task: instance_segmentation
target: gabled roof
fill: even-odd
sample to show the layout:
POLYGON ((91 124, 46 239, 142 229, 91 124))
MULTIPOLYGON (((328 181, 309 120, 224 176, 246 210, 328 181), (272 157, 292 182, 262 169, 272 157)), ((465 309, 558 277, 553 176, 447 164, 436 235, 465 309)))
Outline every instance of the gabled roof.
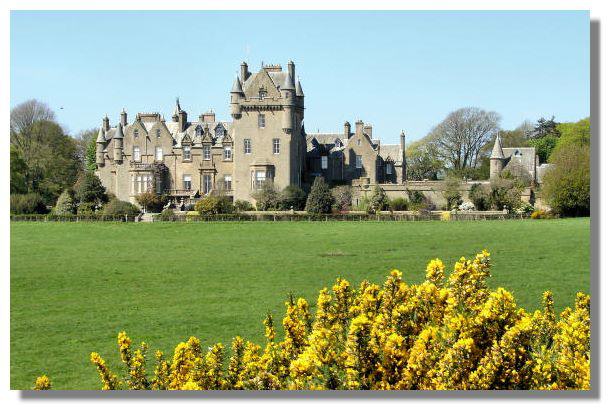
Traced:
POLYGON ((380 147, 380 155, 383 160, 387 160, 388 159, 392 161, 396 164, 403 163, 403 152, 399 144, 381 144, 380 147))

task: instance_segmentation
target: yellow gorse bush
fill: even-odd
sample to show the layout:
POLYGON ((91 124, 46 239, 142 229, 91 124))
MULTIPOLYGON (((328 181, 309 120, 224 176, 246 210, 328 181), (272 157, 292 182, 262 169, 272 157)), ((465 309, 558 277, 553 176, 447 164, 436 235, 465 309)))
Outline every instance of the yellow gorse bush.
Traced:
MULTIPOLYGON (((551 292, 543 293, 543 309, 530 313, 518 307, 512 294, 501 287, 491 292, 486 285, 490 274, 490 254, 484 250, 471 260, 461 258, 447 279, 443 262, 436 258, 427 265, 425 282, 408 286, 399 270, 393 270, 381 286, 365 281, 354 288, 345 279, 338 279, 332 287, 320 290, 313 313, 306 299, 289 297, 282 322, 283 337, 277 340, 273 318, 269 313, 263 322, 266 342, 264 347, 235 336, 228 357, 222 343, 203 350, 199 340, 193 337, 177 345, 170 360, 160 351, 155 352, 155 365, 148 376, 146 344, 133 351, 131 339, 122 331, 118 336, 119 355, 126 368, 126 374, 121 380, 109 370, 104 361, 96 352, 90 356, 99 373, 103 389, 203 390, 208 389, 374 389, 395 390, 418 389, 448 390, 465 389, 590 389, 590 300, 588 295, 578 293, 574 308, 567 308, 556 319, 551 292)), ((36 379, 36 389, 51 387, 47 376, 36 379)))

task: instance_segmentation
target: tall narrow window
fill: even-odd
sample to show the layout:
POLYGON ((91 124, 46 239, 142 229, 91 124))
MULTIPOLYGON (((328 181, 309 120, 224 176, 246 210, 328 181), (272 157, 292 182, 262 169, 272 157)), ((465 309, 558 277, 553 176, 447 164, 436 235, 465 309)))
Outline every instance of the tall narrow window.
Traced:
POLYGON ((357 169, 361 169, 363 167, 362 160, 362 156, 358 155, 356 157, 356 167, 357 169))
POLYGON ((274 140, 273 138, 273 154, 279 154, 280 152, 280 139, 275 138, 274 140))
POLYGON ((203 156, 204 160, 211 160, 211 145, 204 145, 203 148, 203 156))
POLYGON ((231 160, 232 158, 232 151, 230 146, 225 146, 224 149, 224 160, 231 160))
POLYGON ((142 161, 141 160, 141 156, 140 147, 138 146, 133 146, 133 161, 138 162, 142 161))
POLYGON ((155 160, 158 161, 162 161, 163 159, 163 151, 161 146, 156 146, 155 151, 155 160))
POLYGON ((230 175, 224 175, 224 189, 225 191, 229 191, 232 190, 232 176, 230 175))
POLYGON ((186 173, 183 177, 183 186, 184 190, 191 190, 192 188, 192 184, 191 175, 187 174, 186 173))
POLYGON ((160 129, 156 129, 156 138, 160 138, 161 136, 161 131, 160 129))
POLYGON ((387 175, 391 175, 392 173, 393 168, 392 163, 386 163, 386 173, 387 175))
POLYGON ((136 192, 134 192, 138 194, 142 193, 142 177, 139 175, 137 175, 136 180, 136 192))
POLYGON ((249 139, 244 139, 244 153, 247 154, 251 154, 251 140, 249 139))
POLYGON ((133 134, 134 138, 138 138, 139 134, 138 130, 135 129, 133 132, 133 134))
POLYGON ((213 183, 211 174, 205 174, 203 180, 203 190, 205 194, 209 194, 212 191, 213 187, 212 188, 213 183))
POLYGON ((256 179, 255 184, 256 189, 260 189, 262 188, 264 183, 265 183, 266 177, 266 172, 264 171, 257 171, 256 174, 256 179))
POLYGON ((328 167, 328 157, 326 156, 321 156, 321 168, 322 170, 326 170, 328 167))
POLYGON ((259 128, 264 128, 265 126, 265 115, 263 114, 259 114, 258 117, 258 124, 259 128))
POLYGON ((189 146, 183 146, 183 159, 184 161, 188 161, 191 160, 191 147, 189 146))

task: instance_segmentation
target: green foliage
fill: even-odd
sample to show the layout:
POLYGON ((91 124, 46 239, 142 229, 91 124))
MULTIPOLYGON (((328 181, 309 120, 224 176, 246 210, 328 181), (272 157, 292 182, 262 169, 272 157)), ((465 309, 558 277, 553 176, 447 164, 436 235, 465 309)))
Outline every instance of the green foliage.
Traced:
POLYGON ((413 143, 409 146, 406 152, 407 155, 406 160, 407 165, 406 170, 408 180, 419 181, 426 179, 431 180, 437 180, 437 173, 445 166, 438 156, 438 150, 436 146, 432 141, 425 139, 413 143))
POLYGON ((472 202, 477 210, 482 211, 490 209, 490 195, 489 191, 486 186, 478 183, 474 183, 470 189, 469 193, 469 197, 472 202))
POLYGON ((290 185, 283 189, 281 193, 279 201, 279 209, 284 210, 288 210, 292 209, 301 211, 305 208, 306 198, 306 194, 302 189, 297 186, 290 185))
POLYGON ((521 205, 521 196, 524 185, 513 178, 507 177, 506 176, 492 179, 490 184, 491 190, 490 199, 490 203, 493 208, 497 210, 502 210, 506 207, 509 211, 518 209, 521 205))
POLYGON ((402 197, 398 197, 391 200, 389 204, 389 208, 394 211, 407 211, 409 207, 409 201, 406 199, 402 197))
POLYGON ((445 180, 444 187, 444 192, 443 194, 447 202, 447 210, 457 209, 460 204, 462 203, 462 199, 460 190, 461 186, 461 181, 457 178, 453 176, 448 176, 445 180))
POLYGON ((389 206, 389 200, 386 194, 381 186, 376 185, 370 198, 370 212, 377 212, 387 210, 389 206))
POLYGON ((20 193, 26 193, 28 185, 26 180, 27 166, 19 150, 15 146, 11 144, 10 147, 10 190, 11 194, 20 193))
POLYGON ((319 176, 314 181, 307 199, 305 210, 311 214, 325 214, 331 212, 334 201, 332 193, 323 177, 319 176))
POLYGON ((258 211, 278 210, 280 205, 281 199, 281 195, 277 188, 271 180, 266 180, 262 185, 261 189, 257 190, 252 196, 256 202, 256 207, 258 211))
POLYGON ((336 186, 331 190, 334 200, 333 208, 335 211, 342 212, 348 211, 352 209, 353 195, 353 190, 351 186, 345 185, 340 186, 336 186))
POLYGON ((203 215, 222 214, 226 214, 233 213, 235 209, 230 199, 226 196, 213 194, 209 194, 198 201, 194 206, 194 210, 203 215))
POLYGON ((34 193, 30 193, 26 194, 10 194, 10 214, 42 214, 47 213, 47 208, 44 200, 41 195, 34 193))
POLYGON ((527 145, 536 149, 536 153, 539 157, 540 163, 544 163, 548 160, 556 146, 558 141, 558 136, 551 134, 540 137, 531 139, 527 141, 527 145))
POLYGON ((548 120, 542 117, 537 121, 535 126, 533 130, 530 134, 530 138, 540 138, 549 135, 554 135, 555 137, 559 137, 560 133, 557 128, 559 123, 554 121, 554 116, 553 116, 548 120))
POLYGON ((542 194, 551 208, 557 213, 563 216, 584 216, 590 214, 590 146, 573 143, 561 147, 552 155, 552 160, 555 165, 544 174, 542 189, 542 194))
POLYGON ((591 133, 589 117, 574 123, 562 123, 558 125, 558 130, 561 135, 557 143, 556 150, 562 147, 575 144, 581 146, 590 144, 591 133))
POLYGON ((140 212, 140 209, 136 206, 128 202, 117 199, 112 199, 105 205, 102 210, 102 214, 106 215, 121 216, 127 215, 131 217, 137 216, 140 212))
POLYGON ((414 190, 407 189, 406 191, 408 196, 408 206, 410 210, 417 211, 422 210, 427 208, 428 202, 427 198, 422 191, 414 190))
POLYGON ((76 199, 79 204, 86 203, 90 203, 96 206, 100 206, 108 201, 108 196, 105 189, 100 180, 93 172, 85 172, 77 181, 74 186, 75 196, 76 199))
POLYGON ((157 213, 162 211, 167 202, 167 197, 163 195, 159 195, 152 191, 139 194, 136 198, 136 202, 142 207, 144 208, 146 212, 150 212, 157 213))
POLYGON ((59 197, 53 210, 53 213, 59 215, 75 214, 77 209, 77 203, 75 199, 74 189, 70 188, 63 191, 59 197))
POLYGON ((168 208, 162 211, 159 216, 160 220, 165 221, 173 221, 175 218, 175 214, 173 210, 174 209, 168 208))
POLYGON ((255 210, 254 206, 250 202, 243 200, 236 200, 234 203, 235 210, 239 212, 246 211, 253 211, 255 210))
POLYGON ((77 214, 80 215, 90 215, 96 212, 96 210, 100 206, 96 204, 91 202, 83 202, 78 204, 77 209, 77 214))

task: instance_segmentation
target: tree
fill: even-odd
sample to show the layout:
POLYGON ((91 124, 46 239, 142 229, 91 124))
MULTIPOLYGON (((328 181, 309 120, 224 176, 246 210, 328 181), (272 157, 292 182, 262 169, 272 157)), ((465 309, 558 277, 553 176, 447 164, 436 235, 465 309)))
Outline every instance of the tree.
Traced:
POLYGON ((535 138, 532 138, 527 141, 527 145, 536 149, 536 154, 538 155, 540 163, 545 163, 550 157, 558 142, 558 136, 552 134, 548 134, 543 136, 535 138))
POLYGON ((306 198, 306 194, 299 186, 290 185, 284 188, 280 196, 279 203, 279 208, 285 210, 290 210, 291 208, 295 210, 302 210, 305 208, 306 198))
POLYGON ((104 207, 102 211, 102 215, 123 216, 128 215, 129 217, 133 217, 139 215, 140 211, 138 207, 128 202, 119 200, 114 198, 107 203, 104 207))
POLYGON ((334 200, 330 189, 322 176, 318 176, 314 181, 307 199, 306 206, 306 211, 311 214, 323 214, 330 213, 334 202, 334 200))
POLYGON ((433 141, 423 139, 411 144, 406 151, 407 155, 406 161, 407 163, 407 176, 408 180, 420 181, 425 179, 432 180, 436 180, 438 172, 443 168, 443 164, 439 157, 438 149, 433 141))
POLYGON ((472 202, 477 210, 481 211, 488 210, 490 206, 490 196, 489 191, 486 186, 478 183, 474 183, 470 189, 469 194, 469 198, 472 202))
POLYGON ((382 211, 387 209, 389 205, 389 200, 386 194, 381 186, 376 185, 370 198, 370 205, 369 207, 371 212, 377 212, 382 211))
POLYGON ((584 216, 590 214, 590 146, 576 143, 572 143, 557 149, 552 156, 554 166, 545 173, 542 186, 542 195, 553 210, 563 216, 584 216))
POLYGON ((223 195, 213 192, 199 200, 195 205, 195 210, 202 215, 223 214, 232 214, 235 210, 233 204, 229 198, 223 195))
POLYGON ((519 208, 521 205, 521 196, 524 185, 511 176, 504 175, 503 177, 498 177, 491 180, 490 185, 491 190, 490 197, 490 203, 492 207, 498 210, 502 210, 506 208, 510 211, 519 208))
POLYGON ((334 203, 332 208, 336 210, 341 212, 350 210, 352 206, 353 198, 353 191, 352 187, 347 185, 339 186, 333 188, 331 192, 334 199, 334 203))
POLYGON ((557 128, 560 134, 560 137, 556 145, 556 149, 570 144, 589 145, 591 136, 590 121, 588 117, 577 122, 565 123, 560 123, 557 128))
POLYGON ((63 191, 59 197, 54 208, 53 213, 60 215, 72 214, 76 213, 77 205, 75 198, 74 190, 69 188, 63 191))
POLYGON ((428 140, 433 142, 437 146, 440 157, 448 167, 454 170, 461 170, 477 167, 481 156, 486 150, 485 145, 497 131, 500 117, 497 113, 483 110, 478 108, 469 107, 459 109, 449 114, 441 123, 434 127, 428 136, 428 140))
POLYGON ((552 116, 550 120, 546 120, 545 118, 541 117, 537 122, 533 130, 530 134, 530 138, 534 139, 543 137, 549 135, 554 135, 555 137, 559 137, 560 133, 557 128, 558 127, 558 123, 554 121, 555 116, 552 116))
POLYGON ((261 211, 276 210, 280 208, 280 201, 281 197, 280 193, 275 185, 272 180, 266 180, 262 185, 261 189, 257 190, 252 196, 256 202, 256 208, 261 211))
POLYGON ((86 172, 78 179, 74 186, 75 196, 76 199, 80 205, 86 203, 90 204, 93 206, 101 206, 108 201, 108 197, 106 191, 99 178, 93 172, 86 172))
POLYGON ((167 198, 164 196, 151 191, 150 191, 139 194, 136 198, 136 202, 147 212, 151 212, 158 213, 162 211, 167 202, 167 198))
POLYGON ((10 194, 19 194, 26 193, 28 189, 26 178, 27 166, 20 153, 20 152, 15 145, 11 144, 10 147, 10 194))
POLYGON ((462 199, 460 190, 461 186, 461 182, 457 177, 448 176, 445 181, 444 186, 444 192, 443 194, 447 202, 447 210, 455 209, 462 203, 462 199))
POLYGON ((16 106, 11 110, 10 119, 11 144, 15 144, 18 148, 22 148, 21 144, 23 139, 27 139, 30 128, 36 123, 40 121, 55 121, 55 115, 48 105, 33 99, 31 99, 16 106))
POLYGON ((38 194, 34 193, 30 193, 26 194, 14 194, 10 195, 10 214, 42 214, 47 213, 47 208, 42 197, 38 194))
POLYGON ((92 172, 96 170, 96 141, 99 129, 92 128, 94 129, 81 130, 75 137, 75 143, 78 150, 78 157, 82 164, 83 164, 84 170, 92 172))

